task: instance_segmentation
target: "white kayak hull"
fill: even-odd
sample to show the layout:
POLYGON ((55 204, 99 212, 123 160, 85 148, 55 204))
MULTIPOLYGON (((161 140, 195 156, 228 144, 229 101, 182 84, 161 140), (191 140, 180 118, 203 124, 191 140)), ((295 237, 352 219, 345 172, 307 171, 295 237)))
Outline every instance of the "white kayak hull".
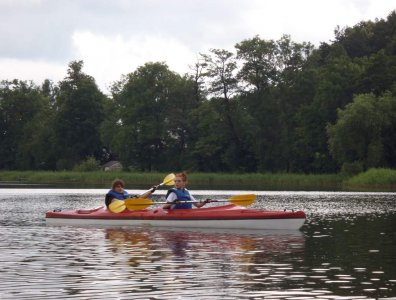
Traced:
POLYGON ((111 219, 76 219, 48 218, 46 223, 52 225, 81 225, 118 226, 154 226, 163 227, 186 228, 198 228, 239 229, 249 229, 282 230, 297 230, 304 224, 305 220, 303 219, 266 219, 244 220, 133 220, 111 219))

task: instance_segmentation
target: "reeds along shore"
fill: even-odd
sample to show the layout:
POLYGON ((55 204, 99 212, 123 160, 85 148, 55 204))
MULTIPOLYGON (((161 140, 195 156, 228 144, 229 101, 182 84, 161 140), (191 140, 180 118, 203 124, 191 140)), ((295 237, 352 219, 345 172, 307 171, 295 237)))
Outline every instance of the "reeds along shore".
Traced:
MULTIPOLYGON (((214 189, 237 190, 292 190, 296 191, 307 190, 348 191, 396 191, 396 170, 386 169, 372 169, 354 176, 346 176, 339 174, 272 174, 268 173, 244 174, 206 173, 189 173, 189 187, 192 189, 214 189)), ((107 188, 115 178, 122 178, 129 188, 146 188, 161 183, 163 179, 167 174, 158 172, 142 173, 120 172, 106 172, 102 171, 88 172, 62 171, 0 171, 0 182, 4 185, 12 183, 38 184, 68 187, 68 186, 90 188, 107 188)))
POLYGON ((346 178, 343 183, 343 188, 347 190, 360 191, 375 191, 392 192, 396 192, 396 170, 390 169, 379 168, 375 169, 374 168, 359 174, 352 177, 346 178))

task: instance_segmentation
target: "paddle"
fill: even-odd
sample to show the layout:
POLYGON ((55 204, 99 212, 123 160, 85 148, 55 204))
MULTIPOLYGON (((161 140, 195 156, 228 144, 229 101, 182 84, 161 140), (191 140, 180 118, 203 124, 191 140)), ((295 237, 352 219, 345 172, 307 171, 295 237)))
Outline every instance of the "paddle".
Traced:
MULTIPOLYGON (((126 206, 125 201, 121 200, 114 200, 109 206, 109 210, 114 213, 119 213, 125 210, 126 206)), ((155 188, 157 189, 159 187, 163 185, 174 185, 174 180, 175 176, 173 173, 169 174, 163 179, 162 183, 158 184, 155 188)), ((143 199, 143 197, 147 197, 151 192, 152 188, 140 195, 138 199, 143 199)))
MULTIPOLYGON (((171 173, 170 173, 163 179, 162 183, 159 184, 155 186, 155 189, 158 189, 160 186, 165 185, 174 185, 175 174, 171 173)), ((137 197, 141 198, 144 198, 148 196, 151 192, 153 188, 151 188, 142 194, 137 197)))
POLYGON ((119 213, 125 210, 126 207, 125 202, 126 201, 120 200, 115 200, 111 202, 108 207, 109 207, 109 210, 114 213, 119 213))
MULTIPOLYGON (((125 204, 128 210, 141 210, 155 204, 169 204, 169 202, 155 202, 149 199, 145 198, 131 198, 125 200, 125 204)), ((247 206, 255 202, 256 198, 256 195, 252 194, 245 194, 247 195, 242 195, 232 196, 231 198, 224 200, 212 200, 209 202, 228 202, 232 203, 236 205, 245 206, 247 206)), ((198 201, 181 201, 178 203, 201 203, 198 201)))

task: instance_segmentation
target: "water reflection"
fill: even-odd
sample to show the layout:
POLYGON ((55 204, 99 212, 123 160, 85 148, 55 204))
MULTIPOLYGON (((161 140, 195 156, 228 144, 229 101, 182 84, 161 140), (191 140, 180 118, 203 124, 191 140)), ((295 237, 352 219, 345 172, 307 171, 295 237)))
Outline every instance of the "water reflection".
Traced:
MULTIPOLYGON (((158 228, 109 228, 61 226, 45 226, 44 213, 55 208, 70 209, 95 207, 103 203, 102 191, 30 191, 25 192, 8 190, 4 193, 0 189, 0 265, 0 298, 5 299, 219 299, 377 299, 396 296, 396 231, 396 208, 394 194, 320 193, 261 193, 253 207, 268 209, 296 208, 306 210, 308 218, 301 231, 288 232, 220 230, 215 232, 208 229, 175 230, 158 228)), ((228 198, 228 193, 217 197, 228 198)))
POLYGON ((114 254, 123 257, 124 263, 128 266, 131 277, 141 279, 145 284, 147 296, 152 293, 148 291, 167 290, 163 296, 188 298, 193 288, 197 300, 201 291, 201 297, 208 297, 208 288, 213 299, 224 296, 234 289, 245 289, 250 285, 252 290, 260 287, 262 281, 276 282, 280 279, 275 272, 292 270, 293 261, 302 261, 304 254, 304 237, 301 232, 254 232, 225 230, 221 232, 202 229, 197 230, 129 229, 121 229, 113 228, 105 230, 105 236, 109 242, 108 246, 114 254))
POLYGON ((302 233, 298 231, 258 231, 236 230, 186 229, 140 228, 135 229, 117 228, 107 228, 105 236, 118 251, 131 251, 133 256, 144 257, 152 262, 157 259, 156 252, 171 253, 177 259, 187 259, 199 252, 199 255, 216 254, 224 256, 227 255, 232 255, 234 261, 248 261, 259 262, 256 258, 261 257, 261 262, 269 262, 280 253, 287 255, 292 251, 295 253, 302 252, 304 245, 304 238, 302 233), (153 252, 154 254, 154 260, 150 259, 153 252))

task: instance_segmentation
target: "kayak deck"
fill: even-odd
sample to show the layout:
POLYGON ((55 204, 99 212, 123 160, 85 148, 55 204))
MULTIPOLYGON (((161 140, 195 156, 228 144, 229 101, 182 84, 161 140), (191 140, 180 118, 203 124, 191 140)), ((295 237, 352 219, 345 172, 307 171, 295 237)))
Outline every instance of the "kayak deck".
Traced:
POLYGON ((103 225, 134 226, 138 225, 180 227, 222 228, 257 229, 299 229, 305 221, 305 213, 301 211, 265 211, 250 209, 232 204, 222 206, 194 209, 174 209, 167 210, 159 208, 130 211, 126 210, 120 213, 113 213, 102 207, 90 210, 77 210, 46 212, 46 220, 48 224, 55 224, 64 225, 68 224, 93 225, 103 225))

